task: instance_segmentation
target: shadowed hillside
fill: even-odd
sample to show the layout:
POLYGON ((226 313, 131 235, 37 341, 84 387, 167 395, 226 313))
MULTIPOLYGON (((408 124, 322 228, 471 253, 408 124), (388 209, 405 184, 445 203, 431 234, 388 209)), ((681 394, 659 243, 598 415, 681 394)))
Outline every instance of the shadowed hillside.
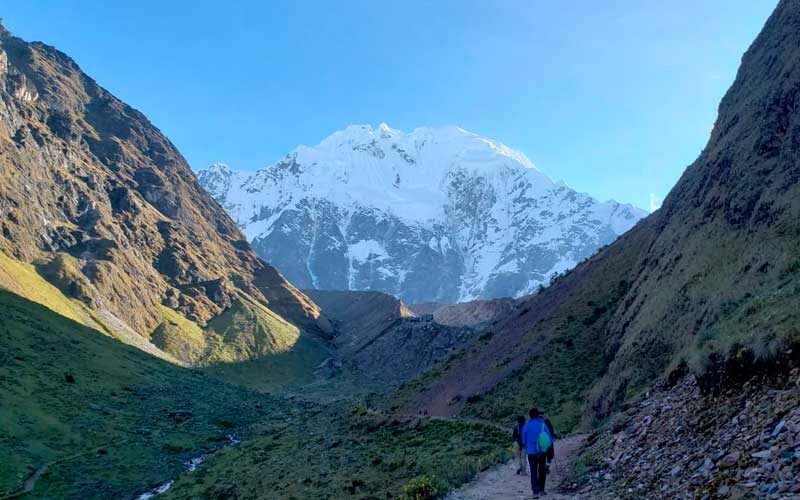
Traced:
POLYGON ((34 496, 40 498, 74 498, 83 490, 82 498, 117 498, 129 496, 182 471, 187 458, 227 443, 230 432, 241 432, 248 424, 267 415, 277 418, 289 418, 291 404, 217 382, 196 371, 174 366, 81 325, 37 304, 0 289, 0 464, 0 495, 6 495, 21 489, 37 471, 44 472, 35 484, 34 496))
POLYGON ((518 313, 489 329, 492 337, 432 374, 404 388, 396 403, 410 412, 422 408, 439 415, 463 414, 506 420, 514 408, 538 402, 558 418, 563 429, 601 419, 666 375, 691 370, 712 387, 736 374, 724 368, 739 359, 771 359, 800 338, 800 163, 800 113, 800 1, 782 1, 744 57, 735 81, 720 104, 718 118, 706 148, 673 188, 660 210, 541 293, 520 304, 518 313))
POLYGON ((336 347, 337 359, 330 361, 341 365, 354 375, 360 385, 378 390, 383 390, 408 380, 423 372, 452 353, 473 343, 479 336, 479 329, 463 326, 450 326, 436 322, 431 315, 415 316, 402 301, 390 295, 373 291, 332 291, 308 290, 307 292, 319 306, 326 317, 330 319, 334 328, 332 343, 336 347))

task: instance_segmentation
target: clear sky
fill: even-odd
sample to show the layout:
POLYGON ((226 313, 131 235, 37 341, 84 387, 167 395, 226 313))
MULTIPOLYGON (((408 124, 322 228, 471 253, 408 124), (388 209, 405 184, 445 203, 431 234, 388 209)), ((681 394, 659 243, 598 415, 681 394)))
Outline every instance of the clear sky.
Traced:
POLYGON ((25 39, 46 41, 72 56, 90 76, 145 114, 175 143, 196 170, 219 160, 241 169, 255 169, 274 162, 298 144, 315 144, 330 133, 352 123, 387 124, 407 131, 419 126, 457 125, 522 150, 547 174, 602 199, 611 198, 649 208, 651 195, 661 199, 704 146, 716 115, 718 102, 732 81, 741 58, 778 0, 577 0, 568 2, 552 0, 382 0, 180 1, 170 0, 123 2, 52 0, 0 0, 0 12, 8 29, 25 39))

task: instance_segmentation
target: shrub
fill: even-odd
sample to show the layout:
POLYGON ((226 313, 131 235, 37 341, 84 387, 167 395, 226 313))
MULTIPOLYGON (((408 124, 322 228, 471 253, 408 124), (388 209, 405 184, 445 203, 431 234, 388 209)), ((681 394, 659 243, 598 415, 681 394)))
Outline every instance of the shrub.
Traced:
POLYGON ((400 498, 403 500, 433 500, 441 498, 447 490, 447 485, 435 476, 422 475, 411 479, 403 488, 403 492, 400 498))

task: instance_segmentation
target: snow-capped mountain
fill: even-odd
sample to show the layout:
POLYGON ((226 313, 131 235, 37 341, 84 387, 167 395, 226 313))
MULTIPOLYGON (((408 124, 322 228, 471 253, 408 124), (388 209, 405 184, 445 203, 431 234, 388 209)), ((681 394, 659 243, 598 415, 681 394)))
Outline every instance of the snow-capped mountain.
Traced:
POLYGON ((570 268, 634 225, 647 212, 612 201, 601 202, 547 178, 525 155, 496 142, 455 127, 419 128, 408 134, 381 124, 377 129, 364 125, 347 127, 312 147, 300 146, 277 163, 253 173, 233 171, 220 163, 198 173, 202 184, 232 216, 252 242, 257 252, 300 288, 377 290, 393 294, 410 303, 467 301, 472 299, 524 295, 547 283, 553 274, 570 268))

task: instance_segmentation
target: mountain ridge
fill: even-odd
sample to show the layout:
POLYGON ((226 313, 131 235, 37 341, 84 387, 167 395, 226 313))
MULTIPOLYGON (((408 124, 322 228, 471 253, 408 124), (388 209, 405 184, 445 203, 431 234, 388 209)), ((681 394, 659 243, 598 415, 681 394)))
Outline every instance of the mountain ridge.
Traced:
POLYGON ((204 190, 177 149, 144 115, 116 98, 87 75, 67 55, 41 42, 28 43, 4 29, 0 29, 0 250, 7 258, 0 259, 0 285, 23 295, 49 300, 88 325, 155 353, 177 347, 163 357, 193 364, 198 351, 210 351, 221 346, 227 360, 254 350, 233 348, 224 336, 200 329, 238 304, 270 326, 258 331, 268 338, 248 340, 268 344, 298 337, 300 330, 324 336, 325 324, 313 302, 257 256, 231 219, 204 190), (27 270, 27 286, 19 286, 20 272, 27 270))
POLYGON ((530 294, 556 274, 570 268, 631 227, 646 212, 613 201, 601 202, 548 178, 523 154, 499 143, 456 127, 420 127, 408 134, 383 124, 376 128, 366 125, 352 125, 327 137, 315 146, 299 146, 277 163, 248 175, 218 163, 197 173, 201 183, 231 215, 260 254, 302 288, 376 290, 395 295, 407 302, 454 302, 530 294))

